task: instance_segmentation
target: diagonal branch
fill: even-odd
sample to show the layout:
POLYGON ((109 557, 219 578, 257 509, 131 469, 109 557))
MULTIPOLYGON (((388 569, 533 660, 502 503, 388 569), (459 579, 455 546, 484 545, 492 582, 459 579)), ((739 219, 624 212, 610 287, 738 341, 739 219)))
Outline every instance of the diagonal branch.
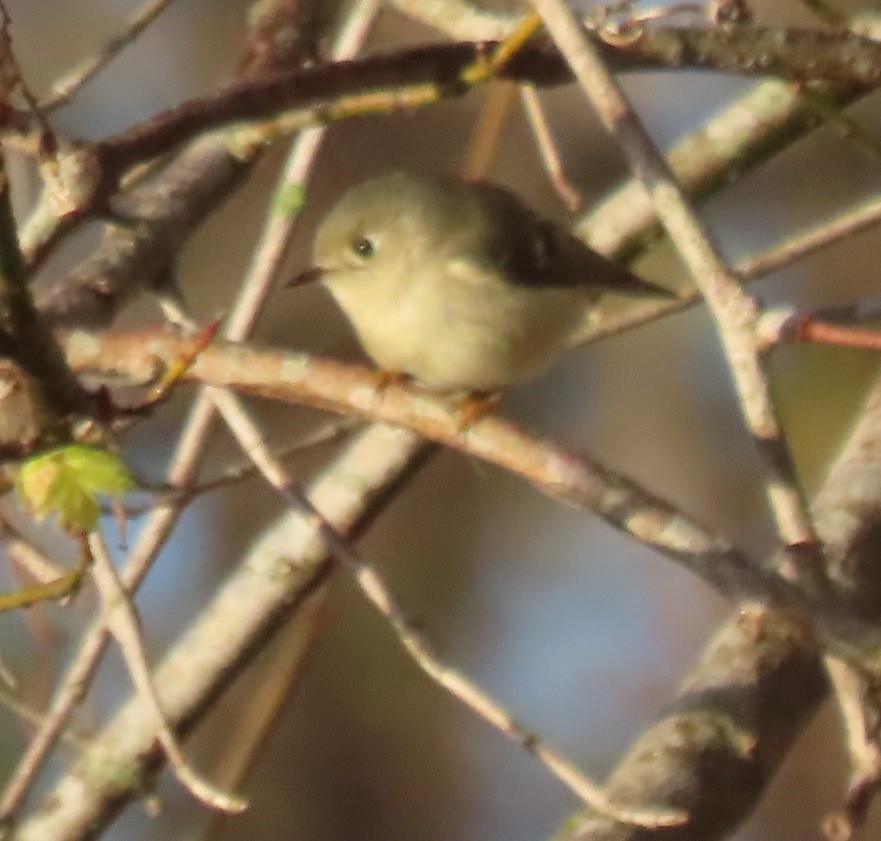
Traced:
MULTIPOLYGON (((688 808, 694 820, 688 829, 677 832, 676 841, 713 841, 730 833, 754 808, 792 742, 829 691, 820 656, 803 623, 779 613, 758 607, 741 610, 722 627, 686 681, 670 709, 636 741, 610 777, 609 796, 627 798, 629 802, 688 808), (682 738, 688 732, 687 749, 682 738)), ((813 503, 812 510, 844 610, 869 619, 881 617, 881 571, 877 562, 877 537, 881 514, 881 382, 879 378, 872 386, 855 425, 813 503)), ((646 836, 594 816, 575 817, 560 836, 561 841, 644 841, 646 836)))
POLYGON ((293 512, 312 517, 317 531, 329 556, 347 567, 366 598, 390 624, 403 648, 425 674, 490 725, 542 762, 548 771, 598 813, 619 821, 653 828, 679 824, 685 819, 685 815, 631 810, 624 805, 609 802, 598 785, 590 779, 571 761, 535 732, 528 729, 485 691, 459 670, 441 661, 411 621, 407 619, 392 593, 377 572, 311 502, 292 475, 271 454, 258 428, 236 396, 231 391, 211 388, 209 392, 216 408, 244 451, 251 457, 267 481, 279 494, 293 512))
POLYGON ((109 41, 94 55, 85 59, 53 83, 50 94, 40 101, 40 107, 45 113, 69 103, 73 96, 98 74, 124 49, 135 41, 138 37, 174 0, 147 0, 131 17, 127 28, 109 41))
POLYGON ((766 472, 766 494, 783 546, 798 548, 804 559, 791 572, 798 577, 822 575, 819 545, 796 476, 794 463, 783 435, 758 350, 755 330, 756 308, 753 301, 747 297, 698 222, 684 192, 663 157, 636 116, 622 88, 608 70, 594 43, 586 36, 571 10, 560 0, 532 0, 569 63, 581 87, 610 133, 618 139, 633 171, 649 193, 658 216, 708 304, 714 316, 748 429, 752 433, 766 472))
MULTIPOLYGON (((204 349, 184 377, 194 381, 274 399, 301 403, 413 429, 425 437, 493 463, 523 477, 550 496, 597 513, 616 529, 623 530, 640 542, 659 549, 730 596, 766 596, 775 589, 773 583, 725 540, 709 533, 665 501, 641 488, 638 484, 592 460, 526 434, 512 424, 490 415, 463 428, 459 409, 443 398, 397 384, 379 385, 373 370, 298 353, 254 349, 247 346, 214 344, 204 349)), ((157 361, 174 360, 188 340, 162 331, 92 334, 83 342, 79 333, 70 334, 65 342, 71 364, 80 371, 133 378, 135 382, 151 376, 157 361)))
POLYGON ((134 686, 152 714, 159 741, 178 779, 191 794, 206 806, 229 813, 239 813, 247 809, 247 802, 220 790, 200 777, 188 764, 158 699, 147 659, 137 611, 130 597, 124 590, 102 535, 94 531, 85 539, 94 561, 92 571, 103 605, 106 622, 122 653, 134 686))
MULTIPOLYGON (((788 266, 848 237, 881 223, 881 199, 876 197, 842 212, 763 251, 739 261, 732 266, 732 270, 743 283, 750 283, 784 267, 788 266)), ((680 293, 677 300, 639 303, 623 312, 599 319, 581 334, 581 344, 587 344, 637 327, 699 303, 702 299, 697 289, 680 293)), ((859 302, 853 305, 822 311, 822 317, 834 319, 857 320, 872 320, 877 318, 878 306, 859 302)), ((778 329, 783 326, 780 313, 773 309, 762 313, 756 326, 757 337, 761 346, 769 345, 769 328, 778 329)))
MULTIPOLYGON (((463 42, 411 48, 350 61, 329 63, 238 82, 212 95, 188 100, 95 145, 93 164, 99 168, 104 188, 117 183, 132 166, 166 153, 203 132, 242 121, 268 120, 283 116, 280 130, 287 132, 367 113, 385 113, 395 106, 416 107, 466 93, 472 84, 490 79, 466 80, 466 73, 492 44, 463 42)), ((854 88, 871 89, 881 83, 881 44, 852 34, 838 35, 810 30, 786 30, 740 25, 728 27, 649 27, 623 45, 609 44, 596 37, 589 39, 593 49, 617 71, 688 67, 751 75, 776 76, 800 83, 832 82, 854 88)), ((540 86, 562 85, 572 80, 567 63, 550 44, 526 44, 497 76, 540 86)))

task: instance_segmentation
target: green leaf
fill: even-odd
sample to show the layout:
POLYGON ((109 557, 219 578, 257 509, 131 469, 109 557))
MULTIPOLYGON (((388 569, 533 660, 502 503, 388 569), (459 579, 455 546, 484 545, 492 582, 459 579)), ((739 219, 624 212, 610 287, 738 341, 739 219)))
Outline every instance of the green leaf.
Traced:
POLYGON ((101 448, 77 444, 72 444, 42 452, 25 460, 20 467, 16 481, 16 490, 24 506, 38 517, 56 514, 60 526, 71 531, 90 531, 97 524, 99 513, 98 494, 121 494, 136 486, 121 458, 101 448))

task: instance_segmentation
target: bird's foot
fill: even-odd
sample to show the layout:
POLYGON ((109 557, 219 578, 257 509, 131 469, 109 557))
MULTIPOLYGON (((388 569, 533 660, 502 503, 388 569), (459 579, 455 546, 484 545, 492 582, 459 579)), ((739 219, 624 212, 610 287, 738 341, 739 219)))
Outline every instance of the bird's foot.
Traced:
POLYGON ((372 372, 373 384, 375 391, 381 396, 386 389, 393 385, 402 385, 406 383, 411 379, 410 375, 400 371, 382 368, 377 368, 372 372))
POLYGON ((457 406, 456 417, 459 433, 464 433, 474 424, 492 413, 498 406, 502 397, 502 392, 473 392, 467 395, 463 401, 457 406))
POLYGON ((387 390, 393 386, 402 386, 409 382, 411 378, 408 374, 398 371, 381 368, 376 368, 371 371, 371 383, 373 387, 373 401, 377 410, 380 410, 386 398, 387 390))

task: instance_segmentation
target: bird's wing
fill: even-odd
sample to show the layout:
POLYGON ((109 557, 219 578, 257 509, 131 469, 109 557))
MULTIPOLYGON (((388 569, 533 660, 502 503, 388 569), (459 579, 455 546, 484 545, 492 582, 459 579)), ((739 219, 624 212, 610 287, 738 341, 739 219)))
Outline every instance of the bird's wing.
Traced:
POLYGON ((495 264, 503 266, 509 281, 526 286, 557 288, 583 287, 629 295, 671 298, 676 296, 668 290, 642 279, 623 266, 599 254, 567 231, 564 226, 540 217, 512 193, 494 185, 480 184, 480 195, 487 221, 484 230, 488 241, 482 244, 481 252, 490 255, 495 264))

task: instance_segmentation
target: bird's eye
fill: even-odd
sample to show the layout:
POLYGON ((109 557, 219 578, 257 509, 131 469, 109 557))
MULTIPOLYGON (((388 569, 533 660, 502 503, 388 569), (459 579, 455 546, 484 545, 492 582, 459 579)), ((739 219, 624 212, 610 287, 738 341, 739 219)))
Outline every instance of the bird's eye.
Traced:
POLYGON ((360 238, 352 241, 352 248, 357 255, 363 259, 368 259, 374 254, 374 246, 370 239, 364 238, 360 238))

